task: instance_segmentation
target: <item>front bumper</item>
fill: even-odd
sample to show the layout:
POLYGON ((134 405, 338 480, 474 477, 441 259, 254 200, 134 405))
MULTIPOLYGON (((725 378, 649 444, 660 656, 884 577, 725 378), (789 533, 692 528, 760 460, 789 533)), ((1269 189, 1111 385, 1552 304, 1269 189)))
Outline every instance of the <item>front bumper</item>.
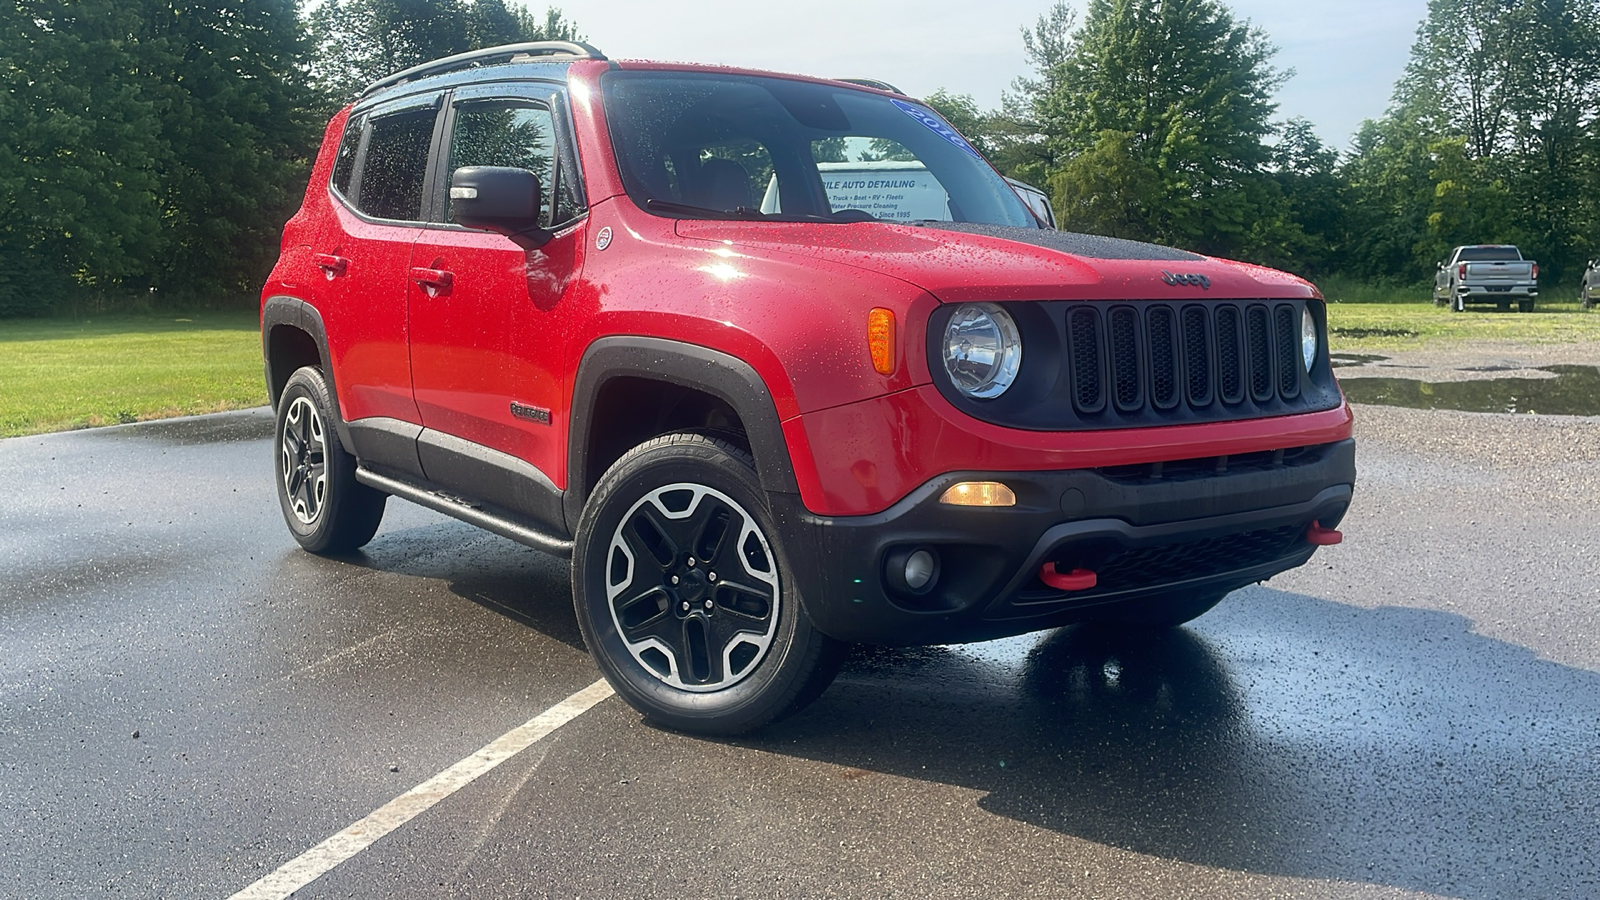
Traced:
POLYGON ((992 473, 960 472, 937 477, 880 515, 821 518, 806 511, 796 494, 771 494, 770 500, 793 580, 815 625, 828 635, 849 642, 908 645, 984 640, 1058 626, 1093 617, 1097 607, 1184 591, 1229 591, 1306 563, 1316 548, 1305 539, 1312 522, 1335 528, 1351 502, 1355 473, 1354 442, 1343 441, 1292 450, 1107 469, 992 473), (931 588, 919 595, 894 587, 886 572, 889 561, 919 547, 936 552, 940 574, 931 588), (1018 504, 1007 509, 940 505, 939 497, 954 482, 1000 480, 1016 492, 1018 504), (1049 561, 1061 572, 1080 567, 1096 571, 1099 583, 1089 590, 1061 591, 1043 584, 1038 572, 1049 561))

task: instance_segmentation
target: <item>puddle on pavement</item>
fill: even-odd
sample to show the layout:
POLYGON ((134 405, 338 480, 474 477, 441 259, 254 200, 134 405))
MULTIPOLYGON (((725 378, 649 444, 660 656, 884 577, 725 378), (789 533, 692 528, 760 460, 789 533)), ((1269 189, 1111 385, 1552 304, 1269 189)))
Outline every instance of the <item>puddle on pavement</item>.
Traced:
MULTIPOLYGON (((1555 376, 1550 378, 1510 378, 1434 383, 1411 379, 1356 376, 1341 377, 1340 382, 1350 402, 1433 410, 1583 416, 1600 416, 1600 366, 1555 365, 1539 369, 1555 376)), ((1383 358, 1344 361, 1335 360, 1335 365, 1358 365, 1383 358)), ((1348 359, 1356 354, 1339 354, 1348 359)))
POLYGON ((1330 353, 1330 362, 1334 368, 1353 366, 1360 366, 1384 361, 1390 359, 1390 357, 1372 354, 1344 353, 1330 353))

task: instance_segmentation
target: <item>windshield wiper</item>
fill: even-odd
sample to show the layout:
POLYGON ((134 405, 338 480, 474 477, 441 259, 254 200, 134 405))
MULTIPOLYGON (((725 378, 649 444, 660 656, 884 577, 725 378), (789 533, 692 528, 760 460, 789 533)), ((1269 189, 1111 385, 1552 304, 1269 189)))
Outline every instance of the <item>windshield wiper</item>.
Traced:
POLYGON ((645 200, 646 208, 667 213, 675 213, 717 219, 763 219, 768 217, 759 210, 751 207, 741 207, 721 210, 653 198, 645 200))
POLYGON ((844 220, 837 219, 830 216, 803 214, 766 213, 754 207, 742 206, 731 209, 717 209, 652 198, 647 198, 645 202, 646 209, 667 213, 721 220, 752 220, 782 222, 816 222, 837 223, 844 220))

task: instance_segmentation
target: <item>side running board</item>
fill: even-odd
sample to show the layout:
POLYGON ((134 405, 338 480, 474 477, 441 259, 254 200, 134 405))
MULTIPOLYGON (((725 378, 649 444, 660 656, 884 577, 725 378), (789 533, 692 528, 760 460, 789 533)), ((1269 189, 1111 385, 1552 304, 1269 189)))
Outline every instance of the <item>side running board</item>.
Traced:
POLYGON ((469 504, 455 497, 418 487, 407 482, 373 472, 363 467, 358 467, 355 474, 357 481, 375 489, 460 520, 541 551, 559 556, 570 557, 574 546, 573 541, 556 537, 517 521, 469 504))

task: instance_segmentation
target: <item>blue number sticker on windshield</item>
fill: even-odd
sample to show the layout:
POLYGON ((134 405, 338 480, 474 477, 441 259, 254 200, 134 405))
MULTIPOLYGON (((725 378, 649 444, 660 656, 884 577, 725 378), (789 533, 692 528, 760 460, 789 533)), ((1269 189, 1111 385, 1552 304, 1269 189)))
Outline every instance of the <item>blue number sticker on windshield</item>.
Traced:
POLYGON ((891 99, 892 103, 904 112, 947 141, 975 157, 982 159, 980 154, 957 132, 924 107, 897 99, 891 99))

